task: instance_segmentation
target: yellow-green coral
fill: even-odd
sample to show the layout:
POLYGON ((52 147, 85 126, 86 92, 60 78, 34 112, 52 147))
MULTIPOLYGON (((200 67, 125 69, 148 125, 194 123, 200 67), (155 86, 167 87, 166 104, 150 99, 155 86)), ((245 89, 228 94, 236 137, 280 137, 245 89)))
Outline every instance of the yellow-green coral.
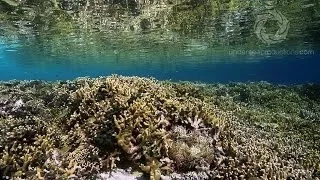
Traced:
MULTIPOLYGON (((39 82, 33 82, 15 83, 9 86, 0 84, 2 92, 0 108, 4 107, 6 116, 1 116, 0 123, 0 168, 1 176, 20 177, 30 177, 34 179, 93 178, 99 173, 118 167, 129 162, 131 166, 138 168, 149 175, 151 179, 158 179, 162 176, 175 172, 183 173, 189 171, 207 174, 202 178, 229 178, 233 177, 248 179, 253 177, 266 178, 288 178, 293 177, 302 179, 312 177, 311 168, 317 169, 319 158, 318 150, 314 148, 319 142, 315 140, 313 145, 305 138, 300 139, 300 134, 279 131, 279 126, 270 126, 266 120, 260 119, 266 126, 250 124, 251 120, 259 117, 268 118, 268 108, 276 111, 284 107, 272 102, 279 98, 286 98, 292 100, 293 110, 285 111, 287 116, 296 116, 298 106, 307 107, 302 103, 311 102, 314 109, 309 109, 300 114, 301 118, 309 118, 317 117, 317 107, 316 94, 312 93, 312 101, 301 101, 300 105, 296 104, 297 99, 307 98, 297 94, 290 95, 283 93, 270 100, 268 96, 274 97, 273 92, 257 95, 262 88, 271 90, 268 85, 257 87, 253 85, 239 86, 234 85, 230 87, 197 85, 189 83, 180 83, 161 82, 154 79, 133 77, 111 76, 112 77, 92 79, 84 78, 69 82, 59 82, 55 84, 46 84, 39 82), (12 106, 18 99, 24 99, 26 107, 16 110, 20 113, 10 111, 12 106), (260 109, 248 109, 249 105, 260 103, 260 109), (301 159, 295 159, 297 153, 301 159), (243 102, 247 102, 247 106, 243 106, 243 102), (269 106, 271 102, 275 106, 269 106)), ((314 132, 318 129, 305 126, 313 131, 307 133, 309 138, 315 137, 314 132)), ((292 90, 277 88, 276 92, 292 92, 292 90)), ((296 121, 293 125, 300 123, 296 121)))
MULTIPOLYGON (((127 155, 123 154, 131 160, 136 161, 140 160, 143 163, 150 164, 149 159, 160 161, 168 155, 169 150, 172 145, 171 129, 177 124, 184 125, 191 129, 198 129, 206 126, 204 124, 210 124, 210 128, 214 127, 218 129, 224 125, 223 118, 219 121, 218 111, 213 107, 195 98, 177 96, 177 92, 172 87, 163 85, 153 79, 119 77, 114 76, 109 78, 96 80, 92 82, 80 82, 84 85, 74 93, 73 97, 75 101, 80 100, 79 109, 71 118, 75 126, 87 128, 89 126, 85 119, 98 124, 104 122, 114 126, 111 130, 115 131, 114 134, 117 146, 113 149, 121 148, 127 155), (82 126, 78 123, 84 123, 82 126)), ((99 133, 98 130, 90 133, 99 133)))

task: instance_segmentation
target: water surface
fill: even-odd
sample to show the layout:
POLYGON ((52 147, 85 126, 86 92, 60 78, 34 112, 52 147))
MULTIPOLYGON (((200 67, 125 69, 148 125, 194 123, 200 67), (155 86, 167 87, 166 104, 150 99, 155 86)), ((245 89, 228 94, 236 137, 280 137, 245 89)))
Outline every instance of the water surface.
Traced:
POLYGON ((0 74, 1 80, 24 79, 59 80, 73 79, 82 76, 96 77, 114 74, 145 76, 151 76, 160 79, 183 80, 208 82, 263 81, 286 84, 296 83, 319 82, 319 43, 318 30, 320 26, 319 3, 315 1, 269 1, 265 2, 247 1, 177 1, 173 3, 166 1, 155 1, 151 3, 131 1, 100 1, 58 1, 54 4, 50 1, 27 1, 16 6, 11 6, 1 0, 0 9, 0 74))

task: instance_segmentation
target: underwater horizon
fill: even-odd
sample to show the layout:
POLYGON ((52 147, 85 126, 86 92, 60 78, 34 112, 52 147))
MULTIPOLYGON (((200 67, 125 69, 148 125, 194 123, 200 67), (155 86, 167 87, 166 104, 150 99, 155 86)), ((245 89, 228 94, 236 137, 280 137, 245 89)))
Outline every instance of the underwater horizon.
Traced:
MULTIPOLYGON (((310 53, 312 54, 292 55, 264 55, 238 54, 239 53, 247 53, 250 51, 240 50, 221 50, 216 53, 214 49, 197 52, 193 55, 185 54, 185 51, 172 57, 161 52, 156 53, 150 52, 134 52, 128 55, 122 55, 121 49, 115 53, 110 51, 108 55, 90 54, 87 51, 85 55, 72 54, 65 57, 58 54, 54 55, 47 55, 38 51, 37 49, 27 50, 18 47, 12 48, 5 44, 0 44, 0 49, 3 51, 0 57, 1 75, 1 81, 15 80, 44 80, 48 81, 65 80, 69 80, 81 77, 92 77, 107 76, 113 74, 118 74, 130 76, 151 77, 161 80, 184 81, 189 81, 207 83, 251 82, 264 81, 276 84, 293 84, 316 83, 320 83, 320 75, 319 71, 320 63, 320 56, 318 51, 312 50, 304 53, 310 53)), ((260 50, 266 53, 272 52, 277 50, 260 50)))
POLYGON ((316 0, 104 0, 0 0, 0 179, 51 180, 185 180, 266 180, 311 179, 320 180, 320 2, 316 0))

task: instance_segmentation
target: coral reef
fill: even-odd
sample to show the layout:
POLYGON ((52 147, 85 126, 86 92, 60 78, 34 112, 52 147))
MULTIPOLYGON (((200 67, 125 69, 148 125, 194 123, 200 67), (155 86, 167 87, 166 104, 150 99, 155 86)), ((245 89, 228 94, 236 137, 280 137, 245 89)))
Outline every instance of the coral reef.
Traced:
MULTIPOLYGON (((163 179, 247 179, 251 178, 270 179, 304 179, 319 178, 320 153, 318 148, 320 144, 319 137, 319 102, 316 85, 294 86, 279 86, 263 83, 216 85, 194 84, 186 82, 178 83, 158 81, 154 79, 113 75, 114 76, 91 79, 81 78, 71 81, 49 83, 40 81, 13 81, 0 83, 0 174, 2 178, 55 179, 103 179, 118 176, 121 168, 132 168, 132 171, 141 171, 154 180, 163 179)), ((133 176, 123 174, 123 176, 134 178, 133 176)))

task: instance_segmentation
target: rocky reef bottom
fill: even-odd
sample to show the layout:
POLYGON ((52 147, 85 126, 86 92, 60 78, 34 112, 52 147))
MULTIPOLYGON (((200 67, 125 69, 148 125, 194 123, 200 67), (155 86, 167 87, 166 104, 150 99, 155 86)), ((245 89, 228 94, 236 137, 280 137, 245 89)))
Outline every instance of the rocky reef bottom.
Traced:
POLYGON ((94 78, 81 78, 71 81, 46 82, 40 81, 13 81, 0 83, 0 179, 149 179, 153 180, 188 179, 320 179, 320 85, 310 84, 291 86, 272 85, 264 82, 250 83, 210 84, 198 84, 187 82, 179 82, 159 81, 154 79, 113 75, 108 77, 94 78))

